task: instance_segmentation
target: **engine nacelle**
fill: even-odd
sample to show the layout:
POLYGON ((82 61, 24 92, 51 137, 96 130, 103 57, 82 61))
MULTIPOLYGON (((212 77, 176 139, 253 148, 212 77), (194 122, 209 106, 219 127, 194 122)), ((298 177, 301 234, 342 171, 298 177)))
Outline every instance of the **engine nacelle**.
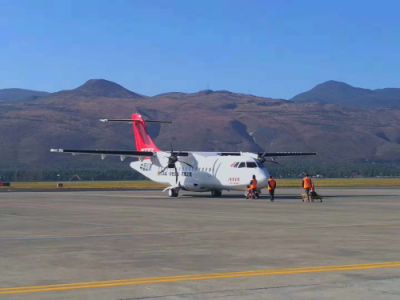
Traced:
POLYGON ((185 177, 184 182, 180 182, 181 185, 183 189, 196 192, 208 191, 208 189, 203 185, 205 184, 200 184, 199 181, 193 178, 186 178, 185 177))

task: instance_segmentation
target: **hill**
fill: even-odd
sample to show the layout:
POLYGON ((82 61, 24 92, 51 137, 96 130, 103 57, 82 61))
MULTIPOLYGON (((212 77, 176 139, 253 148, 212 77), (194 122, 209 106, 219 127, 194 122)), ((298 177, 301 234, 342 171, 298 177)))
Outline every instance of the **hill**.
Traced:
POLYGON ((127 89, 116 83, 107 80, 101 79, 91 79, 86 82, 82 85, 75 89, 62 91, 52 94, 52 98, 56 99, 63 98, 104 98, 137 99, 145 97, 133 92, 127 89))
POLYGON ((400 88, 390 88, 371 90, 369 89, 357 88, 345 83, 331 80, 318 85, 306 92, 297 95, 290 99, 291 100, 297 102, 312 102, 328 104, 334 104, 352 106, 369 108, 384 107, 400 107, 400 88))
MULTIPOLYGON (((88 162, 99 163, 100 157, 85 156, 73 157, 66 155, 56 155, 48 153, 50 148, 100 149, 135 149, 132 127, 127 124, 110 124, 98 122, 98 118, 129 118, 132 113, 138 112, 149 119, 172 120, 173 124, 148 124, 149 131, 155 142, 162 149, 169 149, 171 139, 175 150, 219 151, 259 151, 266 149, 273 151, 316 151, 320 154, 315 159, 324 162, 366 160, 379 161, 400 160, 400 109, 379 108, 371 109, 316 103, 301 103, 222 91, 207 90, 194 93, 170 93, 149 97, 143 96, 125 89, 119 85, 105 80, 91 80, 76 89, 55 93, 35 101, 23 103, 0 103, 0 127, 2 131, 0 138, 0 164, 17 163, 46 166, 62 163, 76 165, 88 162)), ((106 163, 121 164, 117 158, 107 158, 106 163)))
POLYGON ((6 89, 0 89, 0 101, 5 102, 14 102, 30 100, 34 100, 41 97, 47 96, 50 93, 46 92, 38 91, 24 89, 16 88, 10 88, 6 89))

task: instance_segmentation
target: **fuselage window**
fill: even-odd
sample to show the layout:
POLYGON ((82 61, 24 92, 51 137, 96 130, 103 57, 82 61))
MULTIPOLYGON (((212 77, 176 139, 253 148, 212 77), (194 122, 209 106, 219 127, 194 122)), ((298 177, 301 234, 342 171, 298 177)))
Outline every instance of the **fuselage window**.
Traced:
POLYGON ((246 163, 245 162, 241 162, 238 167, 239 168, 245 168, 246 167, 246 163))
POLYGON ((247 168, 257 168, 257 164, 254 162, 247 162, 247 168))

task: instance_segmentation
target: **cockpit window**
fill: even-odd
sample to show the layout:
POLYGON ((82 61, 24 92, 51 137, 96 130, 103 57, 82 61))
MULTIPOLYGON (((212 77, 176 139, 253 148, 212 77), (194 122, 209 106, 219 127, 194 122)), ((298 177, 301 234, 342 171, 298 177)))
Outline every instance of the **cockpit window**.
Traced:
POLYGON ((256 160, 255 162, 259 168, 264 168, 264 166, 260 161, 256 160))
POLYGON ((240 162, 236 162, 233 167, 235 168, 238 167, 239 163, 240 162))
POLYGON ((257 164, 254 162, 247 162, 247 168, 257 168, 257 164))
POLYGON ((245 168, 246 167, 246 163, 245 162, 241 162, 238 167, 241 168, 245 168))

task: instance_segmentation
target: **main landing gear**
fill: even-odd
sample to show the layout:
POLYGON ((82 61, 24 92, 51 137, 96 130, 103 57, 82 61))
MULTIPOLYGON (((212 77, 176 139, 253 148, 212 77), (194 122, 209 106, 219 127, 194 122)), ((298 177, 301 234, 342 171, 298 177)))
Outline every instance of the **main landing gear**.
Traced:
POLYGON ((214 197, 220 197, 222 195, 222 191, 218 190, 213 190, 212 192, 211 190, 211 195, 214 197))
POLYGON ((168 196, 171 197, 178 197, 179 193, 179 189, 174 189, 176 188, 168 190, 168 196))

